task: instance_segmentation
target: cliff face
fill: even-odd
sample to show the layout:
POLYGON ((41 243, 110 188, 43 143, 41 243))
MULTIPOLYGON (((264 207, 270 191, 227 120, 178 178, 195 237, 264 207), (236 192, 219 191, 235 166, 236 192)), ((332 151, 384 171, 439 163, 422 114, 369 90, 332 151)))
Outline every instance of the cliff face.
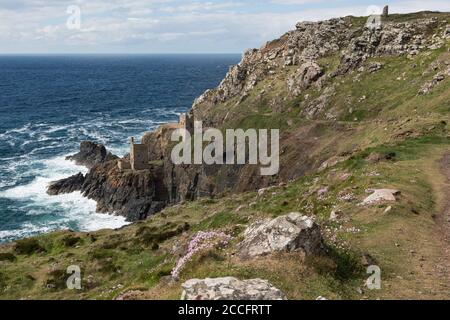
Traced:
MULTIPOLYGON (((204 127, 224 128, 281 128, 281 169, 279 174, 273 177, 260 177, 257 166, 188 166, 173 169, 169 161, 165 162, 165 176, 172 190, 178 190, 172 199, 187 199, 218 194, 228 191, 239 192, 253 190, 293 179, 320 167, 331 156, 350 156, 362 146, 355 145, 342 148, 338 142, 347 139, 359 131, 353 122, 338 121, 348 118, 351 100, 349 106, 333 105, 340 81, 350 75, 356 82, 361 75, 377 72, 382 67, 381 63, 370 61, 376 58, 402 56, 413 57, 425 50, 435 50, 443 46, 447 35, 444 23, 431 14, 424 13, 420 18, 411 22, 385 18, 380 27, 370 28, 365 27, 366 18, 358 19, 347 17, 318 22, 301 22, 296 25, 296 29, 287 33, 280 38, 267 43, 261 48, 247 51, 238 65, 232 67, 218 87, 207 91, 195 101, 190 114, 195 120, 202 121, 204 127), (267 120, 261 119, 261 113, 269 114, 267 120), (255 121, 247 121, 254 116, 255 121)), ((169 151, 159 147, 165 142, 155 143, 153 138, 148 144, 156 159, 168 159, 169 151)), ((160 141, 166 141, 169 135, 162 136, 158 133, 149 137, 159 136, 160 141)))
POLYGON ((168 193, 166 188, 162 181, 162 169, 158 167, 147 170, 135 172, 129 171, 121 172, 118 170, 116 160, 105 164, 96 166, 87 174, 81 190, 84 196, 97 201, 97 210, 100 212, 109 213, 113 212, 119 215, 125 216, 128 220, 133 221, 145 219, 150 215, 161 210, 167 204, 168 198, 168 193))
MULTIPOLYGON (((163 125, 154 132, 146 133, 141 141, 148 146, 150 162, 160 162, 161 167, 146 172, 120 173, 111 162, 96 165, 86 177, 81 189, 85 195, 98 201, 100 212, 116 212, 133 220, 146 217, 168 204, 205 197, 213 197, 228 192, 241 192, 255 190, 288 181, 315 171, 334 159, 346 159, 370 145, 370 140, 356 138, 365 135, 375 119, 386 117, 393 106, 390 96, 402 95, 403 101, 417 104, 417 92, 395 91, 395 86, 405 78, 406 72, 393 67, 391 73, 396 80, 389 89, 374 88, 370 91, 370 77, 376 77, 380 70, 388 68, 385 61, 399 57, 412 61, 424 52, 440 52, 449 38, 447 22, 432 13, 419 13, 411 20, 396 15, 382 19, 382 24, 375 28, 365 27, 367 18, 344 17, 315 23, 305 22, 298 23, 295 29, 257 49, 248 50, 238 65, 232 67, 218 87, 207 91, 195 101, 190 112, 192 118, 203 123, 203 127, 213 127, 222 130, 229 128, 280 129, 280 172, 274 176, 260 176, 258 165, 173 165, 170 156, 173 144, 170 140, 171 133, 179 126, 173 124, 163 125)), ((413 79, 422 87, 428 84, 429 92, 449 75, 448 57, 443 56, 419 78, 413 79), (440 77, 426 83, 425 78, 438 71, 440 77)), ((400 124, 383 137, 384 141, 421 134, 425 129, 418 127, 411 129, 408 123, 400 124)), ((62 188, 72 192, 76 187, 67 188, 63 183, 62 188)), ((106 159, 106 151, 101 149, 100 156, 106 159)), ((73 177, 74 183, 80 185, 81 179, 73 177)), ((97 156, 84 155, 88 160, 97 156)))

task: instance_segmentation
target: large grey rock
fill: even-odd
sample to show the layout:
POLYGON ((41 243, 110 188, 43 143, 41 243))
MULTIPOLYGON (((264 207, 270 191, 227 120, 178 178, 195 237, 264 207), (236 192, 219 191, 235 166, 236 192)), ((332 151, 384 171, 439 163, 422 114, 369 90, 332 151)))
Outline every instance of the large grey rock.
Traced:
POLYGON ((446 38, 450 38, 450 25, 447 25, 444 30, 444 37, 446 38))
POLYGON ((257 279, 243 280, 242 281, 232 277, 224 277, 226 278, 204 279, 192 279, 182 284, 183 292, 181 298, 183 300, 286 300, 286 297, 283 292, 273 286, 266 280, 257 279))
POLYGON ((391 189, 376 189, 378 190, 374 190, 372 194, 363 201, 363 205, 373 204, 387 201, 390 202, 396 201, 396 195, 400 195, 400 191, 391 189))
POLYGON ((321 252, 322 246, 322 237, 320 228, 311 217, 303 216, 299 213, 291 213, 272 220, 268 219, 257 222, 248 227, 244 235, 244 240, 238 246, 239 257, 246 258, 267 255, 275 252, 286 251, 284 252, 302 251, 306 254, 317 254, 321 252))
POLYGON ((304 90, 308 88, 323 75, 323 71, 321 67, 316 63, 311 61, 305 63, 300 66, 292 77, 287 80, 288 90, 294 95, 298 95, 304 90))

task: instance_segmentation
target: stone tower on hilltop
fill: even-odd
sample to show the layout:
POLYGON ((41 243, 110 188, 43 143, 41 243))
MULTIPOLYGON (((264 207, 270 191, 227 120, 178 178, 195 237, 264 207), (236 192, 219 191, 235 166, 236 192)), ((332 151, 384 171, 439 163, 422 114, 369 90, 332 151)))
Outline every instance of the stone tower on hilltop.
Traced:
POLYGON ((389 6, 387 5, 383 8, 382 17, 386 18, 387 16, 388 18, 389 12, 389 6))

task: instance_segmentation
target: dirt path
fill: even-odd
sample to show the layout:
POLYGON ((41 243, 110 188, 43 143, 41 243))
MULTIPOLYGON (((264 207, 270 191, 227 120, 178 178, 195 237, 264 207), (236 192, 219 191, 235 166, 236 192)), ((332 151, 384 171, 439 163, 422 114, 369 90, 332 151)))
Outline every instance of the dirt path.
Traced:
POLYGON ((443 229, 444 235, 445 240, 450 244, 450 152, 445 154, 443 158, 440 161, 440 171, 444 179, 442 187, 444 187, 440 191, 440 213, 438 221, 443 229))
POLYGON ((450 152, 447 152, 439 162, 439 171, 442 176, 442 180, 438 189, 436 189, 439 213, 436 220, 442 236, 443 242, 443 256, 440 262, 436 267, 439 276, 445 278, 450 282, 450 152))

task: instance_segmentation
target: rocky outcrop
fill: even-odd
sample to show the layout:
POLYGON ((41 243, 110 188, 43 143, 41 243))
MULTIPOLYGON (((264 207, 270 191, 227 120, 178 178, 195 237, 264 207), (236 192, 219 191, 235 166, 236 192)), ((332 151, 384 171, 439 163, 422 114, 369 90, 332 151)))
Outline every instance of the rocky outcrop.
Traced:
POLYGON ((144 170, 136 172, 130 171, 122 172, 118 169, 116 161, 112 161, 105 164, 96 166, 86 175, 84 184, 81 189, 83 195, 97 202, 97 211, 105 213, 113 213, 124 216, 130 221, 142 220, 154 213, 159 211, 167 205, 168 198, 168 194, 163 182, 163 173, 161 168, 155 167, 149 170, 144 170))
POLYGON ((238 253, 240 257, 245 258, 267 255, 276 252, 283 252, 301 251, 308 255, 320 254, 322 250, 322 237, 320 229, 313 219, 302 215, 299 213, 291 213, 272 220, 268 219, 257 222, 248 227, 244 235, 244 240, 238 246, 238 253))
POLYGON ((426 82, 420 89, 419 91, 419 95, 426 95, 430 93, 433 89, 435 87, 440 83, 444 81, 447 77, 450 77, 450 67, 448 67, 447 70, 437 73, 431 80, 426 82))
POLYGON ((93 142, 87 141, 82 141, 80 147, 80 151, 76 154, 66 157, 66 160, 74 161, 78 165, 86 166, 89 170, 97 164, 104 163, 113 160, 118 159, 118 157, 112 154, 106 150, 105 146, 93 142))
POLYGON ((396 198, 400 193, 400 191, 392 189, 377 189, 372 191, 374 192, 362 202, 363 205, 368 205, 383 202, 392 202, 397 200, 396 198))
POLYGON ((181 298, 183 300, 245 300, 287 300, 283 292, 273 286, 266 280, 257 279, 243 280, 242 281, 232 277, 225 277, 227 278, 203 279, 192 279, 182 284, 183 292, 181 298))
POLYGON ((450 25, 447 25, 444 30, 444 32, 443 36, 446 38, 450 38, 450 25))
POLYGON ((124 216, 130 221, 142 220, 159 211, 167 205, 169 200, 169 195, 164 183, 164 174, 163 167, 157 165, 151 166, 148 170, 134 171, 128 170, 122 171, 118 169, 116 158, 106 151, 105 147, 94 143, 89 143, 83 142, 79 153, 73 157, 88 165, 93 165, 89 172, 84 176, 80 173, 69 178, 51 183, 48 188, 47 193, 51 195, 55 195, 80 191, 84 196, 97 202, 97 211, 103 213, 111 213, 124 216), (100 161, 100 163, 95 164, 93 163, 100 161), (114 160, 107 161, 109 158, 114 160))
MULTIPOLYGON (((299 66, 296 72, 288 79, 287 84, 291 93, 295 95, 315 81, 323 74, 317 62, 321 58, 337 53, 341 55, 341 61, 337 69, 329 74, 332 77, 345 74, 360 67, 363 62, 372 57, 388 55, 416 54, 425 49, 438 47, 444 43, 438 35, 428 38, 429 30, 438 27, 438 18, 430 18, 418 19, 413 22, 394 22, 384 21, 378 28, 356 27, 352 24, 350 17, 317 22, 301 22, 296 25, 296 29, 289 32, 278 39, 267 43, 259 49, 252 49, 247 51, 238 65, 231 67, 225 78, 217 88, 208 90, 193 103, 193 110, 196 118, 207 121, 207 114, 213 106, 237 97, 239 102, 247 97, 252 89, 263 80, 280 73, 287 67, 299 66)), ((374 64, 369 68, 371 73, 381 69, 381 64, 374 64)), ((447 28, 442 35, 442 39, 448 36, 447 28)))
POLYGON ((312 83, 316 81, 323 75, 323 71, 321 67, 317 63, 313 62, 308 62, 303 64, 302 64, 294 74, 294 75, 287 80, 287 84, 289 92, 291 92, 292 95, 297 96, 304 90, 310 87, 312 83))
POLYGON ((85 178, 83 174, 79 173, 75 175, 68 178, 57 181, 52 183, 48 186, 47 193, 50 195, 68 194, 77 191, 81 191, 84 183, 85 182, 85 178))

